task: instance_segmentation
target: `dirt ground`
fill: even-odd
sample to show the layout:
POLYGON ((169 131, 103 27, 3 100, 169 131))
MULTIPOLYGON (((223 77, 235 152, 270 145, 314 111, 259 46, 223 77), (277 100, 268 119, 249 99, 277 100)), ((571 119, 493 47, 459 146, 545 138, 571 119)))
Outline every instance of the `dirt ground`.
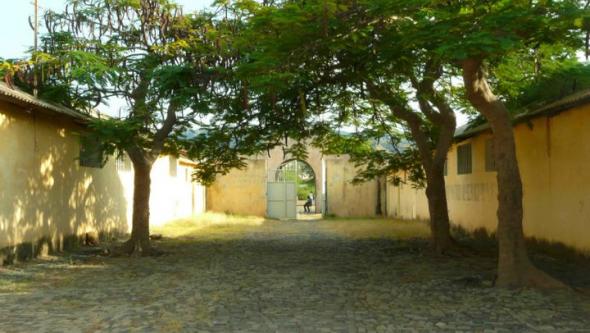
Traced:
MULTIPOLYGON (((73 253, 38 259, 33 262, 0 268, 0 332, 214 332, 396 332, 400 331, 499 332, 547 331, 590 332, 590 297, 579 291, 499 290, 492 287, 495 265, 494 244, 483 239, 463 241, 469 250, 460 255, 441 257, 430 252, 427 240, 429 232, 425 223, 372 219, 347 219, 288 222, 207 214, 197 219, 177 221, 153 232, 163 234, 164 239, 155 243, 167 254, 156 258, 127 257, 121 258, 86 256, 73 253)), ((534 242, 531 253, 536 264, 579 290, 590 287, 590 260, 561 249, 534 242)))

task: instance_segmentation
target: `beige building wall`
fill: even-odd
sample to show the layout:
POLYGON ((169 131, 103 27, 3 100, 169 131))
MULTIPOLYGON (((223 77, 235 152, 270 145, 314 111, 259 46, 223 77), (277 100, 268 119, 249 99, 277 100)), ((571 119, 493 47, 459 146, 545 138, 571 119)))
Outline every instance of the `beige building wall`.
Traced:
POLYGON ((0 248, 17 245, 24 242, 34 242, 43 237, 49 238, 55 247, 61 247, 65 237, 91 231, 114 232, 123 232, 127 230, 126 203, 123 186, 117 174, 114 163, 109 163, 102 169, 96 169, 79 167, 78 159, 79 151, 78 134, 82 129, 67 119, 38 113, 26 113, 25 109, 0 101, 0 248))
MULTIPOLYGON (((485 170, 485 148, 486 140, 492 137, 488 133, 458 143, 458 145, 467 144, 471 144, 472 153, 472 172, 469 174, 458 174, 457 157, 457 145, 453 145, 450 150, 447 156, 447 176, 445 177, 450 218, 452 222, 460 225, 469 230, 472 230, 483 227, 489 230, 495 230, 497 222, 496 216, 497 204, 497 196, 496 173, 485 170)), ((425 193, 422 198, 425 203, 423 206, 428 210, 425 193)))
MULTIPOLYGON (((124 233, 130 231, 133 194, 133 170, 119 170, 113 158, 102 168, 80 167, 78 159, 80 150, 79 135, 84 129, 68 118, 55 114, 44 114, 36 110, 28 112, 23 108, 0 100, 0 249, 26 243, 34 243, 43 238, 56 249, 61 248, 66 237, 80 235, 89 232, 124 233)), ((170 157, 162 157, 155 163, 152 175, 151 225, 159 225, 173 219, 204 212, 205 188, 190 181, 187 163, 177 163, 178 168, 176 177, 170 177, 170 157)))
MULTIPOLYGON (((377 215, 378 205, 379 200, 385 192, 379 195, 380 187, 377 181, 373 180, 358 184, 352 184, 352 180, 357 173, 357 170, 349 160, 348 156, 345 155, 341 156, 326 156, 326 185, 327 207, 327 214, 343 217, 369 217, 377 215)), ((386 207, 382 206, 382 213, 386 207)))
MULTIPOLYGON (((192 162, 183 159, 170 156, 162 156, 154 163, 151 174, 150 217, 150 226, 161 226, 172 220, 200 214, 206 212, 206 198, 205 187, 197 183, 192 181, 192 162)), ((118 176, 122 184, 127 208, 126 217, 128 224, 128 230, 130 231, 131 227, 133 196, 133 169, 124 169, 118 168, 118 176)))
POLYGON ((266 159, 253 159, 248 160, 246 168, 240 170, 234 169, 227 174, 218 176, 214 184, 207 188, 207 211, 244 215, 262 216, 266 216, 266 159))
MULTIPOLYGON (((590 145, 590 132, 587 127, 590 122, 590 105, 584 105, 558 114, 552 117, 543 116, 515 126, 516 149, 523 182, 524 231, 527 236, 560 242, 584 251, 590 251, 590 145)), ((485 171, 485 141, 492 136, 490 132, 485 132, 454 145, 449 153, 447 162, 448 172, 446 179, 450 218, 452 222, 470 230, 482 227, 490 231, 495 231, 497 224, 496 212, 497 208, 497 191, 496 172, 485 171), (472 174, 457 175, 457 145, 472 143, 472 174)), ((389 185, 387 190, 389 211, 391 216, 410 219, 428 217, 426 198, 423 190, 414 190, 407 186, 399 188, 389 185)))
MULTIPOLYGON (((318 148, 309 148, 308 157, 305 161, 313 168, 316 179, 315 205, 317 214, 323 212, 323 204, 327 202, 327 214, 344 217, 359 216, 376 216, 377 214, 379 200, 381 199, 381 213, 386 213, 386 198, 385 185, 379 186, 377 181, 370 181, 356 186, 351 183, 357 171, 347 156, 323 156, 318 148), (327 175, 324 183, 324 171, 327 175)), ((266 189, 267 173, 274 173, 283 163, 292 159, 290 156, 285 156, 281 147, 270 150, 270 154, 259 155, 248 160, 247 168, 243 170, 233 170, 225 176, 219 176, 213 185, 208 188, 207 195, 207 206, 210 211, 247 215, 265 216, 267 206, 266 189)))
MULTIPOLYGON (((394 186, 388 182, 386 190, 386 198, 387 216, 394 217, 400 219, 423 220, 429 220, 429 215, 428 208, 424 189, 414 187, 409 183, 403 183, 398 186, 394 186)), ((399 176, 404 180, 407 174, 403 173, 399 176)))

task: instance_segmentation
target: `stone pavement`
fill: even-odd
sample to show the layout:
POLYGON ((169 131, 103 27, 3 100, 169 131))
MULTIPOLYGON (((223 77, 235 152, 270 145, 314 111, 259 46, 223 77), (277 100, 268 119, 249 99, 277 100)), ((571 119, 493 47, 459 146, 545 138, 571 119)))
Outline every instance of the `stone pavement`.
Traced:
MULTIPOLYGON (((158 245, 169 253, 159 258, 90 258, 83 260, 65 256, 0 269, 0 332, 372 332, 590 332, 590 298, 570 291, 550 292, 498 290, 490 287, 495 264, 493 258, 470 256, 455 258, 442 258, 429 254, 425 240, 401 240, 393 238, 349 237, 324 227, 321 222, 266 222, 264 227, 218 228, 213 235, 166 239, 158 245)), ((353 220, 329 223, 354 223, 353 220)))

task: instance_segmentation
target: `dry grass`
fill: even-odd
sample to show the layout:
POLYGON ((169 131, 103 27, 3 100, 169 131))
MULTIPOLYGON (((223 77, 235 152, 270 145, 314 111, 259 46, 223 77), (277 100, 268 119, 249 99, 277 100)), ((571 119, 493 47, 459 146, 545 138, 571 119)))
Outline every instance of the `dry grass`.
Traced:
MULTIPOLYGON (((20 293, 29 291, 33 286, 34 286, 32 281, 28 280, 20 281, 14 281, 10 280, 0 279, 0 294, 5 293, 20 293)), ((0 274, 2 274, 2 271, 0 271, 0 274)))
POLYGON ((374 239, 381 238, 398 239, 429 238, 430 232, 427 223, 412 221, 398 221, 389 219, 373 218, 359 218, 333 219, 309 221, 286 221, 266 220, 260 217, 228 215, 217 213, 207 213, 196 217, 174 221, 158 228, 154 228, 154 233, 159 233, 168 238, 198 238, 231 239, 263 233, 269 235, 284 236, 308 233, 310 228, 315 232, 337 237, 343 237, 353 239, 374 239))
POLYGON ((399 239, 428 238, 430 235, 430 231, 427 223, 415 221, 403 221, 388 219, 376 219, 359 218, 357 219, 333 219, 318 221, 318 228, 324 232, 353 239, 371 239, 382 238, 399 239))
POLYGON ((191 237, 218 234, 230 233, 234 234, 246 231, 252 228, 260 227, 267 222, 264 218, 251 216, 246 216, 230 215, 218 213, 205 213, 191 218, 175 220, 162 226, 153 228, 153 233, 159 233, 166 237, 172 238, 191 237))

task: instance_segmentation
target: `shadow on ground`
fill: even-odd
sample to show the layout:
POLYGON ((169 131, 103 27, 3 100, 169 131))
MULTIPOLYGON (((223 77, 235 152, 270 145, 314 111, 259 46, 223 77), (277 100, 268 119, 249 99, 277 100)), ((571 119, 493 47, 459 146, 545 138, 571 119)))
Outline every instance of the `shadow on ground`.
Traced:
MULTIPOLYGON (((99 258, 70 262, 67 257, 4 269, 0 275, 0 281, 16 280, 28 275, 27 282, 12 290, 0 287, 0 316, 7 331, 68 331, 75 328, 84 331, 246 331, 315 332, 319 331, 380 332, 407 330, 430 331, 482 331, 486 329, 502 331, 582 331, 590 327, 590 299, 574 292, 550 292, 497 290, 491 287, 495 266, 494 256, 479 249, 472 254, 459 257, 437 257, 428 250, 428 226, 419 223, 376 220, 344 220, 289 222, 250 220, 199 223, 179 221, 159 230, 165 238, 156 244, 169 254, 156 258, 99 258)), ((570 274, 566 261, 560 274, 570 274)), ((581 278, 576 282, 586 286, 589 281, 581 278)))

